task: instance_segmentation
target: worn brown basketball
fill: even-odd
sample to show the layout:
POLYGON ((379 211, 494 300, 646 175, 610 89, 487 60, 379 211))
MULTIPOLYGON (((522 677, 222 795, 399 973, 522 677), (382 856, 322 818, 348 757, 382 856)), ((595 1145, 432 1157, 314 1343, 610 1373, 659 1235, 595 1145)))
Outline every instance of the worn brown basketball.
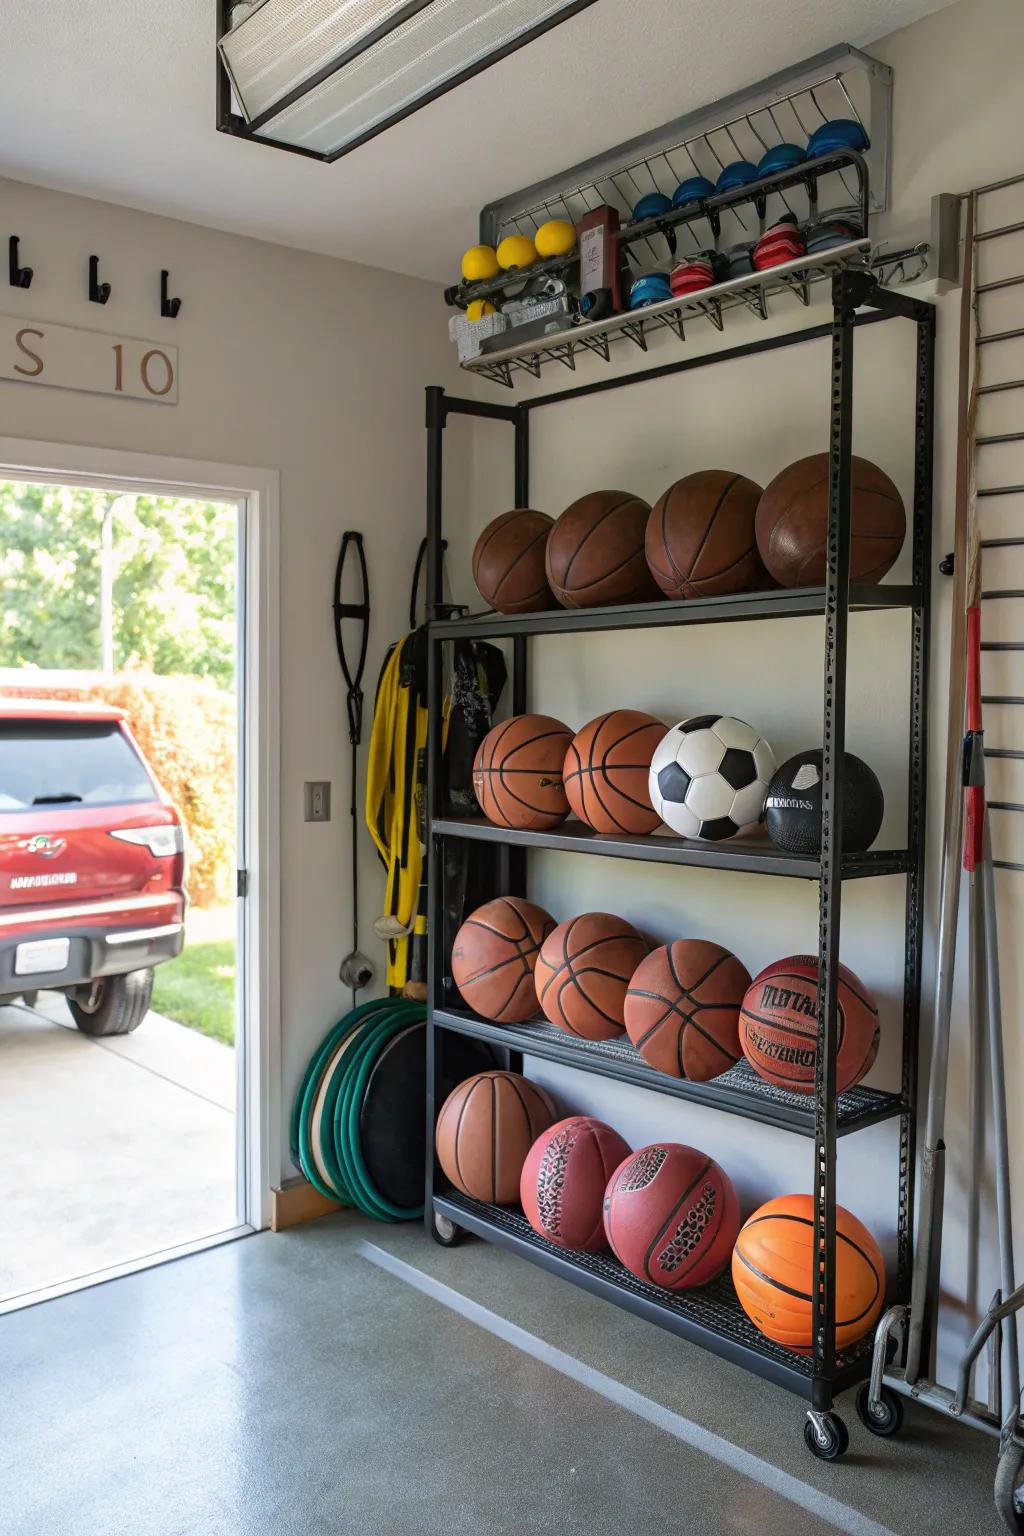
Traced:
POLYGON ((544 715, 520 715, 493 727, 479 745, 473 767, 473 788, 484 816, 499 826, 528 830, 545 830, 557 826, 570 812, 563 781, 565 755, 574 733, 560 721, 544 715))
POLYGON ((532 509, 521 508, 506 512, 492 520, 482 532, 475 545, 472 566, 474 580, 484 601, 499 612, 511 614, 552 608, 556 605, 545 574, 545 555, 547 540, 555 521, 547 515, 532 509))
POLYGON ((621 1035, 623 1028, 623 1006, 631 976, 648 951, 648 943, 631 924, 612 914, 599 912, 584 914, 559 925, 546 937, 538 957, 534 977, 538 1000, 549 1021, 570 1034, 593 1040, 605 1040, 621 1035))
POLYGON ((498 897, 475 910, 462 924, 455 937, 451 959, 452 977, 466 1004, 481 1017, 501 1023, 523 1022, 538 1015, 534 971, 541 945, 556 923, 547 911, 521 897, 498 897))
POLYGON ((436 1124, 435 1145, 440 1166, 451 1183, 466 1195, 481 1201, 504 1205, 515 1204, 519 1197, 520 1178, 524 1162, 535 1140, 558 1119, 558 1111, 547 1092, 519 1074, 501 1071, 480 1073, 457 1086, 445 1101, 436 1124))
MULTIPOLYGON (((796 955, 773 962, 754 977, 743 1001, 739 1027, 741 1047, 751 1066, 764 1080, 799 1093, 814 1093, 817 1061, 819 965, 816 956, 796 955)), ((880 1031, 877 1003, 866 985, 846 965, 838 964, 837 1001, 836 1092, 840 1092, 860 1082, 873 1065, 879 1045, 880 1031)))
POLYGON ((647 522, 651 509, 646 502, 627 492, 608 490, 591 492, 570 505, 558 519, 549 536, 546 551, 547 582, 560 605, 573 608, 646 601, 660 596, 647 564, 644 547, 647 522))
MULTIPOLYGON (((758 548, 768 572, 785 588, 821 584, 825 581, 829 488, 829 455, 822 453, 806 457, 787 467, 766 487, 758 505, 755 524, 758 548)), ((906 512, 900 493, 888 476, 873 462, 854 456, 851 460, 851 537, 850 580, 865 584, 878 583, 896 561, 906 535, 906 512)))
POLYGON ((689 598, 763 589, 770 581, 759 552, 755 535, 755 515, 763 489, 745 476, 725 470, 707 470, 691 474, 673 483, 654 506, 647 525, 645 547, 648 565, 660 589, 671 598, 689 598))
POLYGON ((601 834, 648 834, 660 824, 660 817, 651 804, 649 789, 650 765, 655 748, 665 735, 664 723, 640 711, 617 710, 598 716, 582 728, 571 741, 565 759, 563 774, 565 793, 574 815, 601 834))
POLYGON ((750 974, 736 956, 718 944, 703 940, 681 940, 655 950, 639 965, 630 982, 624 1006, 624 1021, 629 1038, 653 1068, 676 1077, 705 1082, 731 1068, 741 1057, 738 1022, 744 995, 750 984, 750 974))

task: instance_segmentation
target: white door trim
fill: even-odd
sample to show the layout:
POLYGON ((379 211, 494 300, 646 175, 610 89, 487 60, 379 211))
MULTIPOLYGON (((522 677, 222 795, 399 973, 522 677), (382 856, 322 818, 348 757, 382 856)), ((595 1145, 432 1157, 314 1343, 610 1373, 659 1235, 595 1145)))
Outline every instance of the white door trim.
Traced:
POLYGON ((249 873, 248 899, 245 903, 247 974, 242 980, 244 1005, 247 1011, 245 1103, 238 1106, 246 1121, 248 1169, 243 1194, 246 1224, 259 1229, 270 1222, 271 1187, 282 1164, 280 956, 280 822, 279 473, 275 470, 94 447, 0 437, 0 478, 87 484, 100 489, 151 488, 163 494, 228 498, 245 504, 246 537, 244 542, 246 614, 244 796, 248 811, 240 860, 249 873))

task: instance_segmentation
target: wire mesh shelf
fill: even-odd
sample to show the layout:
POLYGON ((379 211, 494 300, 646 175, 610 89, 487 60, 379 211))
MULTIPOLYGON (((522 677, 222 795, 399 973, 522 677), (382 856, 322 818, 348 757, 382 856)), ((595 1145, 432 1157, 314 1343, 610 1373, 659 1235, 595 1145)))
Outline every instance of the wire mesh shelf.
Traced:
MULTIPOLYGON (((480 239, 492 245, 511 232, 531 234, 546 220, 561 217, 575 223, 594 208, 609 204, 627 221, 640 197, 655 191, 671 196, 678 183, 697 175, 715 182, 726 165, 741 159, 757 165, 769 149, 785 142, 805 146, 813 132, 828 120, 845 119, 860 123, 868 138, 872 212, 884 211, 887 200, 892 70, 857 49, 842 46, 820 54, 749 89, 687 115, 528 188, 495 201, 481 211, 480 239)), ((855 178, 840 165, 829 178, 819 201, 827 209, 858 203, 855 178)), ((738 206, 722 230, 725 244, 751 239, 750 220, 738 206)), ((774 194, 768 212, 774 219, 785 213, 807 214, 807 207, 786 190, 774 194)))

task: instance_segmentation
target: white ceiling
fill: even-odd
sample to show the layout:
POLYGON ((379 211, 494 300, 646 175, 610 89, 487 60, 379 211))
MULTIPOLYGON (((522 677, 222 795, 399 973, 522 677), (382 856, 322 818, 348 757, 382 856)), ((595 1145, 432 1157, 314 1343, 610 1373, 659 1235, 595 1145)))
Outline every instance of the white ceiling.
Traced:
POLYGON ((0 174, 252 236, 438 280, 455 280, 460 250, 475 239, 478 210, 487 202, 838 43, 865 44, 948 4, 950 0, 656 0, 602 0, 330 167, 214 132, 214 0, 0 0, 0 174))

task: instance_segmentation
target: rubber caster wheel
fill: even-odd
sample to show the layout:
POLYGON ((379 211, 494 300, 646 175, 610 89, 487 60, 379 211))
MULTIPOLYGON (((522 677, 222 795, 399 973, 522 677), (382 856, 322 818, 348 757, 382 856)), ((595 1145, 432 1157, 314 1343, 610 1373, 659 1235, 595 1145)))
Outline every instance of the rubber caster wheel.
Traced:
POLYGON ((870 1384, 865 1382, 859 1390, 856 1401, 857 1412, 861 1422, 872 1434, 881 1437, 889 1437, 898 1433, 903 1423, 903 1405, 900 1397, 889 1388, 882 1386, 880 1392, 880 1400, 873 1410, 870 1404, 870 1384))
POLYGON ((994 1487, 994 1500, 996 1509, 1007 1528, 1014 1533, 1024 1532, 1024 1448, 1011 1438, 1004 1443, 1000 1451, 994 1487))
POLYGON ((833 1461, 838 1459, 848 1450, 849 1444, 848 1432, 842 1419, 835 1413, 828 1412, 817 1415, 813 1418, 809 1415, 805 1421, 803 1430, 805 1445, 818 1460, 833 1461))
POLYGON ((430 1230, 435 1242, 444 1247, 454 1247, 461 1243, 465 1235, 464 1231, 448 1218, 435 1212, 430 1230))

